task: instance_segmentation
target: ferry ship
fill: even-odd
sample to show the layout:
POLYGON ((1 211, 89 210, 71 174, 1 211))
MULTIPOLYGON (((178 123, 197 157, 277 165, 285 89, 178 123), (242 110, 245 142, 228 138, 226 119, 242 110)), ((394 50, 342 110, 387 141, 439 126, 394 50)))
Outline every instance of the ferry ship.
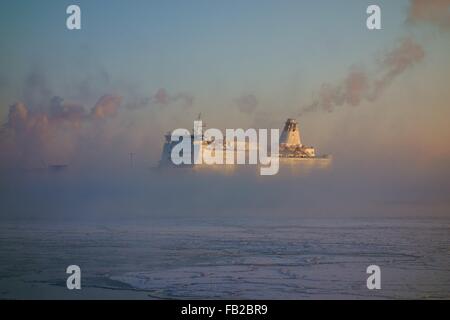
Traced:
MULTIPOLYGON (((196 155, 192 152, 190 164, 176 165, 173 162, 171 156, 173 149, 180 141, 172 141, 172 133, 166 133, 161 158, 159 162, 160 167, 174 166, 183 167, 204 166, 208 161, 196 161, 195 156, 200 157, 204 160, 214 154, 214 150, 221 150, 224 154, 231 151, 235 153, 243 150, 246 154, 247 159, 250 151, 258 151, 258 143, 251 142, 247 140, 243 141, 227 141, 226 138, 218 139, 209 138, 204 135, 204 126, 199 128, 195 128, 188 138, 192 141, 191 150, 197 148, 202 151, 196 155)), ((318 156, 314 147, 302 144, 299 125, 296 120, 289 118, 285 123, 279 141, 279 151, 278 155, 273 155, 270 157, 278 156, 281 163, 286 162, 291 163, 295 163, 300 161, 328 163, 332 160, 330 155, 324 155, 318 156)), ((198 121, 201 119, 199 115, 198 121)))

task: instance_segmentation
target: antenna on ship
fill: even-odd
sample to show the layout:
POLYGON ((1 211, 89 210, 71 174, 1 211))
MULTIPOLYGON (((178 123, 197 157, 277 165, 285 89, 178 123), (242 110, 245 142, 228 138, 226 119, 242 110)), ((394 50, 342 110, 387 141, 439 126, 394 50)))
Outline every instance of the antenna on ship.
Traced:
MULTIPOLYGON (((202 114, 201 112, 200 112, 197 117, 196 121, 201 121, 201 127, 200 129, 202 133, 201 134, 203 137, 203 131, 206 127, 206 125, 201 118, 202 114)), ((195 132, 194 133, 195 135, 195 132)))
POLYGON ((202 129, 206 128, 206 125, 201 118, 202 117, 202 113, 201 112, 198 114, 197 121, 202 121, 202 129))

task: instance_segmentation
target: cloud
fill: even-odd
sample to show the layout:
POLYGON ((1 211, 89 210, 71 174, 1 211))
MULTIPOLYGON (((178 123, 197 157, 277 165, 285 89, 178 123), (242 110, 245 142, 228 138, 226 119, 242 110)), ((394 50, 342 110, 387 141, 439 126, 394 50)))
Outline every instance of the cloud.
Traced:
POLYGON ((165 105, 169 104, 170 99, 169 94, 168 94, 166 89, 162 88, 161 88, 157 90, 157 91, 153 96, 153 100, 156 104, 165 105))
POLYGON ((442 29, 450 29, 450 0, 410 0, 410 7, 408 15, 407 22, 412 23, 428 23, 436 26, 442 29))
POLYGON ((386 87, 390 85, 393 80, 408 69, 423 60, 425 56, 425 52, 423 47, 410 38, 406 38, 394 49, 386 54, 382 60, 380 65, 381 77, 375 81, 372 99, 376 99, 386 87))
POLYGON ((10 106, 8 116, 8 120, 5 126, 10 129, 17 130, 22 130, 26 125, 28 118, 28 110, 25 105, 24 103, 18 102, 10 106))
POLYGON ((153 95, 145 97, 138 97, 137 98, 135 94, 126 104, 126 108, 131 110, 135 110, 151 106, 166 107, 170 105, 179 103, 183 108, 189 108, 193 106, 194 100, 194 96, 188 93, 182 92, 171 94, 164 88, 159 88, 153 95))
POLYGON ((185 93, 169 94, 167 90, 163 88, 161 88, 157 90, 157 92, 151 97, 151 102, 157 105, 164 106, 166 106, 170 104, 180 102, 186 107, 191 107, 193 104, 194 98, 192 95, 185 93))
MULTIPOLYGON (((55 95, 47 84, 45 73, 41 72, 36 68, 27 75, 24 82, 22 100, 10 106, 6 119, 0 126, 0 167, 7 168, 40 168, 52 163, 74 164, 82 166, 92 162, 101 163, 107 157, 110 164, 112 155, 117 155, 115 161, 121 161, 122 149, 127 150, 132 146, 136 150, 149 143, 159 144, 159 135, 150 135, 149 131, 157 131, 158 120, 149 127, 148 123, 130 128, 130 124, 137 120, 130 111, 149 106, 163 108, 170 111, 170 106, 185 108, 192 107, 195 98, 188 93, 182 92, 170 93, 164 88, 158 89, 154 94, 144 97, 133 91, 135 86, 121 90, 129 93, 126 106, 119 115, 120 108, 124 100, 122 96, 114 94, 106 94, 102 96, 93 96, 96 84, 90 83, 85 87, 91 91, 92 97, 80 96, 82 103, 73 98, 66 100, 59 95, 55 95), (92 105, 95 98, 99 99, 92 105)), ((72 91, 77 93, 77 87, 72 85, 72 91)))
POLYGON ((255 95, 251 94, 244 94, 234 100, 239 110, 243 113, 248 114, 252 114, 256 109, 259 104, 259 102, 255 95))
POLYGON ((423 60, 426 55, 422 46, 410 38, 405 38, 398 43, 394 48, 384 54, 382 58, 376 65, 376 69, 374 73, 370 74, 361 68, 353 67, 344 79, 335 84, 323 83, 315 99, 308 105, 302 108, 301 113, 310 112, 320 110, 331 112, 337 107, 342 106, 358 106, 364 101, 373 101, 379 98, 386 88, 399 76, 423 60))
POLYGON ((0 142, 1 156, 1 162, 4 163, 5 161, 4 157, 11 156, 8 160, 15 164, 26 165, 26 162, 32 158, 40 163, 41 161, 41 153, 44 149, 49 135, 50 122, 47 114, 43 113, 32 114, 23 102, 17 102, 10 106, 8 114, 7 121, 3 126, 4 134, 2 134, 0 142))
MULTIPOLYGON (((383 93, 392 83, 398 77, 409 69, 423 60, 425 56, 425 51, 423 47, 411 38, 405 38, 398 43, 395 47, 385 54, 379 62, 375 64, 376 68, 374 74, 369 74, 361 69, 352 68, 348 75, 341 81, 335 84, 326 83, 322 84, 315 98, 312 102, 302 108, 301 114, 318 110, 323 110, 331 112, 337 107, 345 105, 357 106, 364 101, 373 101, 379 98, 383 93)), ((442 29, 450 29, 450 0, 410 0, 410 5, 407 18, 407 23, 418 24, 427 23, 438 27, 442 29)))
POLYGON ((102 133, 107 127, 98 125, 92 120, 114 118, 123 99, 119 96, 108 94, 101 97, 88 114, 83 105, 75 102, 67 102, 59 96, 55 96, 44 106, 37 108, 33 105, 29 108, 24 102, 17 102, 10 106, 6 122, 3 126, 0 138, 0 163, 8 165, 17 165, 21 167, 38 167, 46 164, 47 160, 62 159, 66 161, 75 154, 82 143, 99 142, 108 135, 102 133))
POLYGON ((82 120, 86 118, 86 112, 84 106, 78 103, 65 102, 64 99, 58 96, 54 96, 50 102, 50 109, 49 113, 51 118, 54 120, 67 121, 71 123, 79 125, 82 120))
POLYGON ((116 95, 112 95, 108 94, 101 97, 91 111, 90 117, 96 119, 101 119, 109 117, 113 117, 117 115, 118 109, 122 102, 122 97, 116 95))

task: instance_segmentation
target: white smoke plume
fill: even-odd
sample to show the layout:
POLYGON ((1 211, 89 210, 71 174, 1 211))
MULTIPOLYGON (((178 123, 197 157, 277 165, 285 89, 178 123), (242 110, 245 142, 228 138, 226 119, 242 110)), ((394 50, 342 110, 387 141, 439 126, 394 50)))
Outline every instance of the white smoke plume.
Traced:
MULTIPOLYGON (((353 69, 348 74, 340 83, 334 84, 324 83, 319 90, 315 99, 309 104, 303 107, 300 114, 320 110, 331 112, 337 107, 346 105, 355 106, 359 105, 363 101, 375 101, 396 78, 415 65, 421 62, 425 56, 425 51, 423 47, 411 38, 406 38, 390 51, 388 51, 377 65, 377 71, 373 74, 369 74, 363 70, 353 69)), ((406 22, 410 24, 419 25, 428 24, 436 27, 442 30, 450 30, 450 0, 410 0, 410 4, 407 16, 406 22)))
POLYGON ((334 84, 324 83, 321 87, 314 101, 302 109, 301 114, 305 113, 320 110, 331 112, 337 107, 344 106, 357 106, 364 101, 373 101, 379 98, 386 88, 399 76, 405 72, 410 68, 421 62, 424 58, 425 54, 423 47, 411 38, 405 38, 395 47, 386 53, 378 63, 377 68, 374 74, 370 74, 362 69, 355 68, 351 69, 347 76, 341 82, 334 84))
POLYGON ((450 0, 410 0, 410 7, 408 15, 407 22, 414 24, 424 23, 434 25, 444 30, 450 29, 450 0))

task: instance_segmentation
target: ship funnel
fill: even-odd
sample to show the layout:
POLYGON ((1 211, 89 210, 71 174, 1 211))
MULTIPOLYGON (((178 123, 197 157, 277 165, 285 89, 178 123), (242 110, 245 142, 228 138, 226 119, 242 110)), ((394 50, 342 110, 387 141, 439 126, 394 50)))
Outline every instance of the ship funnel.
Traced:
POLYGON ((296 120, 294 119, 288 119, 285 124, 283 131, 280 138, 280 145, 286 147, 301 147, 302 145, 300 137, 300 133, 298 124, 296 120))

